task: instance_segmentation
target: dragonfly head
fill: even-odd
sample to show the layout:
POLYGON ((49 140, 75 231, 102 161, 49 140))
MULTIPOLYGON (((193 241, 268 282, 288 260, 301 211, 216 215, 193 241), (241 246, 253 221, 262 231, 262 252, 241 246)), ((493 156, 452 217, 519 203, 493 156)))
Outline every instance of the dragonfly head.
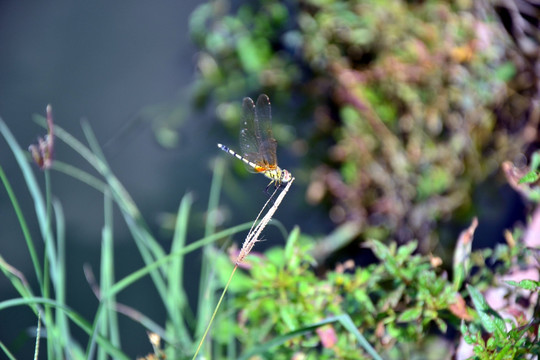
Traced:
POLYGON ((291 173, 285 169, 282 169, 281 171, 280 182, 282 183, 286 183, 290 181, 292 177, 291 173))

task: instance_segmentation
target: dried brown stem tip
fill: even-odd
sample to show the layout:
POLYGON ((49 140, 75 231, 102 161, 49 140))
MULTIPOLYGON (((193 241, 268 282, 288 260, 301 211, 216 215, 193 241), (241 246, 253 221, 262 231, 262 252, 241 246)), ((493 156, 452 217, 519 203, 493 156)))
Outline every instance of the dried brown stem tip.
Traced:
MULTIPOLYGON (((255 243, 259 241, 259 237, 261 233, 273 216, 292 184, 295 178, 293 177, 287 184, 283 190, 279 195, 272 206, 267 213, 262 219, 256 226, 251 228, 243 244, 239 254, 236 260, 236 264, 238 264, 244 260, 244 259, 249 253, 255 244, 255 243)), ((277 187, 274 193, 265 204, 254 223, 254 226, 257 221, 260 215, 264 210, 274 195, 278 190, 277 187)))
POLYGON ((38 137, 38 145, 33 144, 29 146, 28 150, 29 150, 35 163, 43 170, 48 169, 52 166, 54 143, 54 127, 52 113, 52 109, 51 105, 47 105, 46 110, 47 125, 48 129, 48 134, 44 138, 38 137))

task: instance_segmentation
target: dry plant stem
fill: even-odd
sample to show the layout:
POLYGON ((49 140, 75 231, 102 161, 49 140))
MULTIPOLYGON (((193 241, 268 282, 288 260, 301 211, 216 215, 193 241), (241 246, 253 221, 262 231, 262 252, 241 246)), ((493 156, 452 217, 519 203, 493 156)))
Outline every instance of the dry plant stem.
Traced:
POLYGON ((224 297, 239 263, 247 256, 253 247, 262 231, 270 221, 293 182, 295 178, 293 177, 287 184, 275 201, 273 205, 268 212, 263 218, 260 223, 254 226, 260 216, 278 190, 277 188, 269 199, 265 204, 259 214, 245 239, 240 253, 237 257, 235 265, 219 299, 208 325, 199 343, 192 360, 195 360, 202 346, 224 297))
POLYGON ((36 333, 36 338, 34 354, 34 359, 36 360, 38 359, 39 349, 40 338, 41 334, 40 335, 41 329, 41 313, 42 312, 38 311, 38 323, 36 333))
MULTIPOLYGON (((236 264, 242 262, 244 258, 248 255, 251 250, 256 242, 259 241, 259 237, 262 231, 266 226, 269 222, 279 206, 288 191, 294 180, 294 176, 280 194, 275 201, 273 205, 268 212, 263 218, 259 224, 252 228, 246 237, 243 244, 239 254, 236 260, 236 264)), ((263 208, 264 209, 268 204, 278 190, 278 187, 274 192, 263 208)))
POLYGON ((264 211, 279 189, 279 187, 276 187, 274 191, 268 199, 264 205, 261 209, 249 230, 248 234, 245 239, 249 238, 249 235, 252 233, 253 229, 257 223, 261 215, 264 211))

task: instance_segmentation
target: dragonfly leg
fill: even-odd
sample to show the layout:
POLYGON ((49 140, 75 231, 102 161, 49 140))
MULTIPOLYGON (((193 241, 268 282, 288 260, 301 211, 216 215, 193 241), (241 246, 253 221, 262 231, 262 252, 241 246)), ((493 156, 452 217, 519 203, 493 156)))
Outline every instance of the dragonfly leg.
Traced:
MULTIPOLYGON (((276 192, 284 188, 285 185, 282 183, 278 181, 272 180, 267 186, 264 191, 265 194, 270 197, 276 192), (268 190, 272 188, 271 187, 273 184, 272 191, 270 191, 268 190)), ((275 203, 275 198, 271 198, 272 205, 273 204, 275 203)))
POLYGON ((270 186, 276 182, 273 179, 267 186, 264 191, 266 195, 270 196, 272 194, 268 191, 270 187, 270 186))

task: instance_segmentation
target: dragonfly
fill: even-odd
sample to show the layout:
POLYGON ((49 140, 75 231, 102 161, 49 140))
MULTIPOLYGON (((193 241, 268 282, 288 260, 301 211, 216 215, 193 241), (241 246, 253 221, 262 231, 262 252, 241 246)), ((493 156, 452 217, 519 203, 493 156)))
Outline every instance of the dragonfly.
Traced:
POLYGON ((245 163, 248 171, 262 174, 267 178, 271 180, 264 191, 268 194, 268 190, 272 184, 276 188, 290 181, 292 177, 290 172, 278 166, 276 153, 277 147, 277 142, 273 136, 271 124, 271 105, 268 95, 262 94, 258 97, 256 106, 251 98, 247 97, 243 99, 242 126, 240 133, 240 147, 243 155, 239 154, 225 145, 217 144, 219 148, 245 163))

